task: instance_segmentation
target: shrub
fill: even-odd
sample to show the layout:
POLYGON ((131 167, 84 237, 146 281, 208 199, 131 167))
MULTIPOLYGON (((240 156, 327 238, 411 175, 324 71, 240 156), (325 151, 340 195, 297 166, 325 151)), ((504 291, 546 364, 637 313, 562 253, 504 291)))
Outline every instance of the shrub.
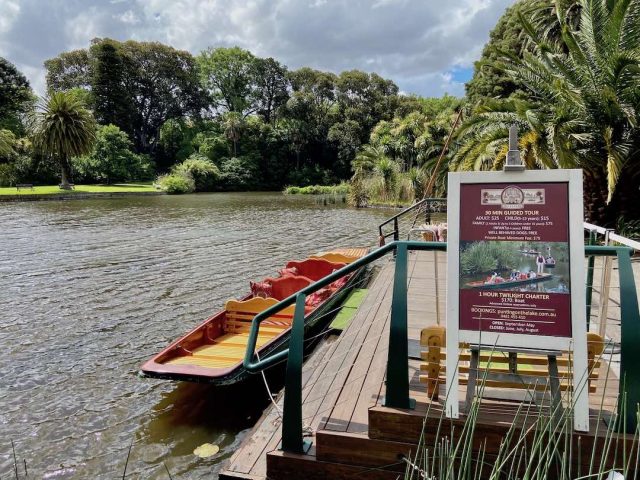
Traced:
POLYGON ((98 127, 96 143, 91 154, 73 159, 74 169, 84 182, 102 182, 109 183, 121 181, 143 180, 152 178, 154 166, 147 156, 135 154, 132 150, 133 146, 126 133, 114 125, 107 125, 98 127))
POLYGON ((191 193, 195 191, 195 183, 193 178, 187 173, 174 173, 161 176, 156 180, 156 186, 168 194, 178 194, 191 193))
POLYGON ((222 164, 220 179, 221 184, 228 190, 244 190, 256 187, 259 175, 257 166, 255 160, 247 155, 240 157, 234 157, 224 160, 222 164))
POLYGON ((7 187, 14 186, 16 182, 16 169, 12 163, 7 163, 3 164, 0 164, 0 187, 7 187))
POLYGON ((338 185, 315 185, 303 187, 291 186, 285 189, 284 193, 293 195, 297 194, 316 195, 348 195, 351 190, 351 186, 347 182, 343 182, 338 185))
POLYGON ((176 165, 173 169, 173 173, 178 174, 187 174, 191 176, 195 183, 195 191, 209 191, 213 190, 220 177, 220 170, 206 157, 200 154, 194 153, 190 157, 180 164, 176 165))

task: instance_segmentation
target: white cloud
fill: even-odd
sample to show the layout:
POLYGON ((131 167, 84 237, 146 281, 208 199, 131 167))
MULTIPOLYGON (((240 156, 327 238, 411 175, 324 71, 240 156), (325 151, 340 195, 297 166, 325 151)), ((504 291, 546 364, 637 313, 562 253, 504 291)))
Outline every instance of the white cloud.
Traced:
POLYGON ((0 0, 0 34, 4 34, 5 32, 9 31, 14 21, 20 13, 20 6, 17 1, 9 0, 0 0))
POLYGON ((140 21, 140 20, 136 14, 131 10, 127 10, 127 11, 123 13, 118 15, 114 15, 113 18, 119 20, 123 23, 130 25, 135 25, 141 22, 140 21))
POLYGON ((259 56, 272 56, 291 68, 305 66, 337 72, 355 68, 376 72, 395 81, 404 92, 438 96, 446 89, 451 93, 462 93, 462 84, 445 75, 455 67, 468 67, 478 58, 490 30, 511 0, 450 0, 446 2, 399 0, 207 0, 110 0, 71 0, 44 2, 37 0, 0 0, 0 10, 12 13, 0 16, 0 53, 16 63, 30 67, 30 71, 42 68, 42 61, 62 51, 87 46, 95 36, 163 42, 195 54, 208 47, 239 45, 259 56))

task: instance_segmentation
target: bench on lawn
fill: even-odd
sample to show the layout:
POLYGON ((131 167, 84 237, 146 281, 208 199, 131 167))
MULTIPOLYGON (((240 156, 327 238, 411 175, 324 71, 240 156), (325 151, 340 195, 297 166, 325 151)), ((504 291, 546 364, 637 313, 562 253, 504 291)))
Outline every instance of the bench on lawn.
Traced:
MULTIPOLYGON (((70 184, 69 182, 68 187, 73 190, 74 188, 75 190, 75 184, 71 183, 70 184)), ((65 189, 63 184, 59 184, 59 188, 61 189, 65 189)))
POLYGON ((34 190, 34 185, 32 184, 26 183, 22 183, 20 184, 16 184, 15 186, 17 191, 19 191, 22 189, 27 189, 34 190))

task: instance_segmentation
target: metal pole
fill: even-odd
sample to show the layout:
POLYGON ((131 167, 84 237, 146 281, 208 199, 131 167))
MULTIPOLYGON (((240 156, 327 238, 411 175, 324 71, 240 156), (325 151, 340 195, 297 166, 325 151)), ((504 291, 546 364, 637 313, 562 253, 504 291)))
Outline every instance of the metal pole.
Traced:
POLYGON ((296 305, 293 320, 289 350, 289 354, 287 359, 285 393, 283 405, 282 436, 281 449, 286 452, 297 453, 305 453, 310 448, 310 442, 303 439, 302 420, 302 374, 304 327, 304 311, 306 294, 299 294, 296 299, 296 305))
POLYGON ((626 412, 626 432, 634 432, 637 424, 636 412, 640 403, 640 364, 637 360, 637 350, 640 343, 640 313, 638 309, 638 300, 631 262, 631 249, 618 247, 617 253, 620 289, 621 333, 621 353, 618 409, 619 416, 626 412), (626 406, 622 400, 626 395, 626 406))
POLYGON ((387 367, 386 393, 384 405, 389 407, 409 409, 415 407, 415 400, 409 398, 408 362, 407 291, 408 249, 406 243, 402 243, 397 246, 397 251, 391 313, 387 367))

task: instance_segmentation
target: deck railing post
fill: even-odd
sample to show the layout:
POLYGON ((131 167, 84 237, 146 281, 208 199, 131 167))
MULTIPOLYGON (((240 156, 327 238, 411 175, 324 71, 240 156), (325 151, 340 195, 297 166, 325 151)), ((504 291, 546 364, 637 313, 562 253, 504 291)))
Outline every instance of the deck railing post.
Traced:
MULTIPOLYGON (((600 295, 598 321, 599 332, 598 332, 601 337, 605 338, 608 319, 608 309, 610 298, 610 285, 613 262, 613 258, 610 256, 605 256, 603 259, 600 286, 600 295)), ((605 233, 604 242, 604 246, 610 246, 610 241, 609 237, 613 230, 611 229, 607 229, 605 233)))
POLYGON ((310 442, 303 440, 302 413, 302 372, 304 341, 304 320, 306 295, 299 293, 296 298, 287 363, 286 371, 285 390, 283 405, 282 434, 282 440, 281 449, 286 452, 297 453, 305 453, 310 448, 310 442))
MULTIPOLYGON (((586 285, 586 330, 589 331, 590 327, 593 284, 595 256, 591 254, 588 259, 588 263, 586 285)), ((595 245, 596 241, 596 232, 592 230, 589 233, 589 240, 588 245, 595 245)))
POLYGON ((630 255, 632 249, 617 247, 617 253, 620 289, 621 339, 621 349, 619 395, 619 414, 621 415, 626 412, 626 432, 634 432, 637 424, 637 409, 640 402, 640 364, 637 360, 637 350, 640 343, 640 313, 638 307, 638 300, 630 255), (626 406, 621 399, 625 398, 622 394, 626 394, 626 406))
POLYGON ((387 367, 386 392, 384 404, 389 407, 400 408, 414 408, 416 402, 409 397, 408 363, 408 352, 407 303, 407 281, 408 259, 408 246, 404 243, 399 243, 396 250, 395 271, 392 300, 387 367))

